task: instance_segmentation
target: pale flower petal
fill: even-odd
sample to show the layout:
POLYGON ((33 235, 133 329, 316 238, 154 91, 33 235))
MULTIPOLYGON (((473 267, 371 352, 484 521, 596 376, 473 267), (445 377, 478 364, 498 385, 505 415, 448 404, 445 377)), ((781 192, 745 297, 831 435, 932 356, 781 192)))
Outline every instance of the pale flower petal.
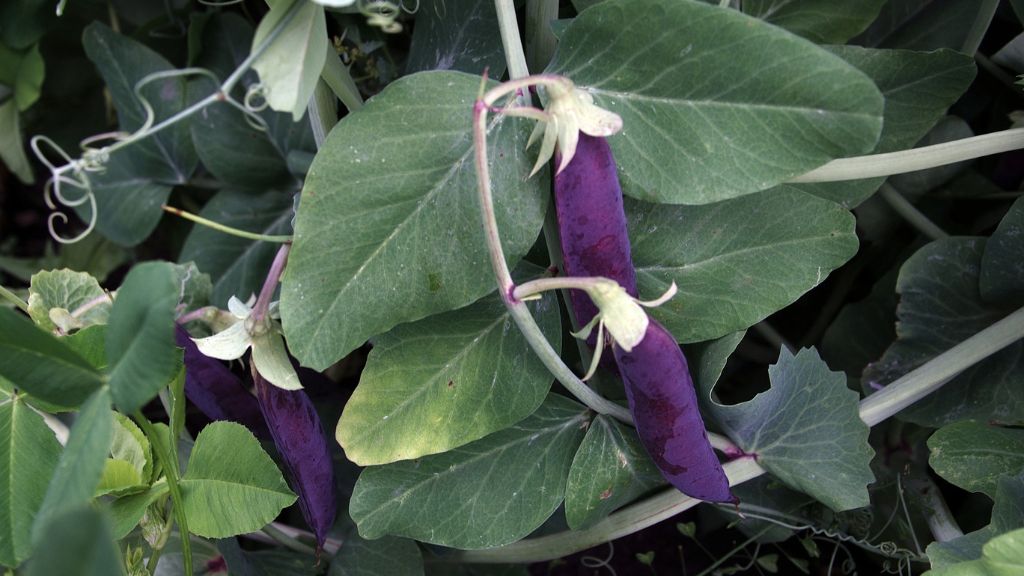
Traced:
POLYGON ((265 380, 278 387, 287 390, 295 390, 303 388, 289 358, 281 335, 276 329, 272 329, 253 339, 252 361, 256 369, 265 380))
POLYGON ((646 313, 637 301, 628 294, 618 283, 609 280, 595 285, 588 292, 595 304, 599 309, 603 325, 616 344, 626 352, 631 352, 634 346, 640 343, 646 333, 649 321, 646 313))
POLYGON ((206 338, 193 339, 200 352, 209 357, 224 360, 233 360, 241 357, 252 343, 251 337, 245 326, 245 322, 239 321, 222 331, 206 338))
POLYGON ((246 319, 251 313, 251 306, 244 303, 234 296, 230 296, 228 303, 228 309, 233 315, 240 319, 246 319))

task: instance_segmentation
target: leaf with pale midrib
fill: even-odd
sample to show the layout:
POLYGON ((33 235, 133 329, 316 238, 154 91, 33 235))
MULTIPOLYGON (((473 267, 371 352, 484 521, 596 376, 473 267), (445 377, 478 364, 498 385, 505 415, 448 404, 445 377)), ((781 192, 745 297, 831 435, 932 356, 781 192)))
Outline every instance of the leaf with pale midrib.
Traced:
POLYGON ((672 0, 623 0, 602 3, 583 11, 563 34, 555 59, 546 72, 564 75, 593 96, 596 104, 622 115, 625 128, 609 139, 617 160, 624 193, 635 198, 666 203, 703 204, 764 190, 837 157, 867 153, 874 147, 882 126, 883 99, 870 79, 837 57, 803 39, 738 12, 695 2, 672 0))

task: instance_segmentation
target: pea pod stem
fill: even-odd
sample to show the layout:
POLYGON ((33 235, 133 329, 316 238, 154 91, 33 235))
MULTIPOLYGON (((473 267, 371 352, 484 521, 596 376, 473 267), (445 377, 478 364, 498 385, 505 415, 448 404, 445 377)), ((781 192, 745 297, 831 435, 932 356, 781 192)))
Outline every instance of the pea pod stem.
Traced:
MULTIPOLYGON (((477 563, 521 563, 545 561, 571 554, 639 531, 682 512, 701 502, 670 489, 614 513, 590 528, 578 531, 567 531, 536 538, 529 538, 500 548, 458 552, 445 559, 454 562, 477 563)), ((1018 340, 1024 336, 1024 308, 1021 308, 902 377, 860 402, 859 411, 861 419, 870 426, 874 426, 935 391, 958 374, 1018 340)), ((753 458, 739 458, 723 465, 731 487, 760 476, 766 472, 753 458)))

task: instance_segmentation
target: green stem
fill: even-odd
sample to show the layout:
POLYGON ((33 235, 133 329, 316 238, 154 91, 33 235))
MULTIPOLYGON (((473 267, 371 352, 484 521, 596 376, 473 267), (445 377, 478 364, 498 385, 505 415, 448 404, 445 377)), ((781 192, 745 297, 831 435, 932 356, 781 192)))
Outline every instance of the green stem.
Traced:
MULTIPOLYGON (((518 79, 530 75, 522 43, 519 36, 519 29, 513 0, 494 0, 499 24, 499 29, 508 67, 510 79, 518 79)), ((529 97, 527 93, 525 101, 529 102, 529 97)))
POLYGON ((191 546, 186 515, 183 504, 183 499, 179 484, 179 472, 177 459, 172 458, 170 450, 163 444, 163 440, 151 422, 140 411, 135 411, 134 418, 144 433, 149 439, 164 469, 171 498, 174 516, 178 525, 181 542, 184 566, 186 576, 192 576, 193 572, 191 546))
POLYGON ((976 53, 991 23, 1000 0, 981 0, 978 3, 977 13, 960 51, 965 54, 972 56, 976 53))
MULTIPOLYGON (((577 531, 567 531, 536 538, 529 538, 500 548, 459 552, 450 557, 449 561, 471 563, 528 563, 554 559, 634 533, 691 508, 701 502, 674 489, 669 489, 614 513, 590 528, 577 531)), ((936 390, 956 375, 1021 338, 1024 333, 1024 307, 942 354, 860 402, 859 411, 861 419, 870 426, 874 426, 936 390)), ((765 471, 753 458, 742 458, 725 463, 723 467, 729 479, 730 487, 763 475, 765 471)))
POLYGON ((332 91, 351 113, 363 106, 363 99, 348 67, 346 67, 335 50, 328 45, 328 53, 324 68, 320 77, 325 81, 332 91))
POLYGON ((891 208, 921 233, 933 240, 945 238, 950 236, 915 207, 907 198, 891 185, 884 182, 880 189, 880 197, 888 203, 891 208))
POLYGON ((25 313, 28 313, 28 304, 23 300, 5 287, 0 286, 0 296, 9 301, 25 313))
POLYGON ((163 205, 163 210, 167 212, 210 228, 227 234, 251 240, 286 244, 291 242, 292 237, 288 235, 268 235, 250 232, 231 227, 202 217, 171 206, 163 205))
POLYGON ((310 555, 317 555, 316 549, 287 534, 278 528, 273 524, 268 524, 261 529, 261 531, 271 537, 273 540, 290 549, 297 552, 310 555))
POLYGON ((816 169, 787 181, 791 183, 814 183, 844 181, 886 176, 928 169, 1018 149, 1024 148, 1024 128, 1016 128, 929 146, 896 152, 840 159, 834 160, 816 169))

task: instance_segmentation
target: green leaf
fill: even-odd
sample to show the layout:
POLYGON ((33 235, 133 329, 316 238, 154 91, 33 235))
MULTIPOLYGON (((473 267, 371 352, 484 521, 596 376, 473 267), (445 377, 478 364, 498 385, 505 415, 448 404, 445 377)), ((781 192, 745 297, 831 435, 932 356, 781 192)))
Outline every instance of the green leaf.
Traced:
POLYGON ((1024 476, 998 478, 990 523, 983 528, 946 542, 934 542, 927 547, 927 554, 933 569, 945 568, 957 563, 981 558, 983 544, 995 537, 1024 525, 1024 476))
MULTIPOLYGON (((115 32, 101 22, 93 22, 84 29, 83 42, 87 56, 96 66, 108 87, 119 118, 121 130, 132 132, 143 126, 146 117, 145 110, 135 93, 136 83, 154 72, 171 70, 175 67, 161 56, 147 47, 115 32)), ((147 167, 146 176, 154 180, 178 184, 186 182, 196 166, 197 158, 192 144, 187 120, 175 124, 131 146, 132 155, 144 159, 147 167)), ((182 76, 150 82, 140 92, 152 107, 157 121, 163 120, 184 109, 189 102, 186 93, 186 83, 182 76)), ((123 151, 116 156, 125 156, 123 151)))
POLYGON ((39 97, 45 73, 45 63, 40 53, 38 43, 23 51, 15 51, 0 43, 0 83, 13 88, 13 97, 19 111, 26 111, 39 97))
POLYGON ((897 265, 875 282, 866 298, 845 305, 826 330, 821 341, 821 354, 831 368, 846 372, 849 377, 859 379, 865 367, 871 362, 880 358, 896 336, 894 328, 897 303, 895 289, 898 273, 897 265))
POLYGON ((742 11, 820 44, 825 43, 843 43, 865 30, 877 16, 885 0, 747 0, 742 3, 742 11))
POLYGON ((971 492, 981 492, 995 499, 999 477, 1007 475, 1016 476, 1024 472, 1024 430, 994 426, 972 421, 962 421, 945 426, 934 433, 928 440, 928 447, 930 451, 929 464, 939 475, 951 483, 971 492))
POLYGON ((118 459, 107 458, 94 496, 110 495, 122 495, 137 492, 146 488, 143 478, 130 462, 118 459))
POLYGON ((282 510, 297 499, 284 480, 279 469, 261 447, 258 441, 243 425, 222 421, 208 425, 198 436, 190 456, 187 471, 180 482, 190 531, 203 537, 222 538, 257 530, 272 521, 282 510))
POLYGON ((120 287, 111 313, 106 336, 106 350, 109 368, 109 382, 114 403, 120 411, 127 413, 136 411, 152 398, 176 374, 181 362, 181 350, 176 347, 174 339, 174 309, 178 299, 178 289, 173 268, 169 264, 161 262, 150 262, 136 265, 129 273, 120 287))
POLYGON ((1020 258, 1024 251, 1024 198, 1018 198, 1013 204, 987 242, 982 256, 980 276, 980 292, 983 299, 989 302, 1010 304, 1016 306, 1024 304, 1024 258, 1020 258))
POLYGON ((0 565, 15 568, 30 555, 31 547, 31 532, 33 520, 42 504, 47 485, 55 469, 61 448, 53 433, 46 425, 42 418, 20 399, 8 397, 0 400, 0 565))
MULTIPOLYGON (((853 46, 831 46, 829 50, 871 78, 885 98, 884 120, 881 135, 872 153, 885 153, 914 147, 943 116, 948 108, 964 93, 975 77, 976 69, 972 58, 949 50, 930 52, 916 52, 905 50, 885 50, 869 49, 853 46)), ((845 182, 787 185, 851 207, 858 205, 880 187, 885 178, 875 178, 845 182)))
POLYGON ((651 312, 680 342, 695 342, 712 339, 749 327, 793 302, 853 256, 858 247, 854 219, 848 211, 832 203, 792 190, 777 190, 702 206, 668 206, 626 201, 626 210, 634 263, 641 296, 651 298, 664 293, 674 281, 680 290, 676 297, 651 312))
MULTIPOLYGON (((424 72, 401 78, 335 126, 315 159, 305 182, 289 264, 282 284, 281 311, 285 334, 291 350, 303 365, 323 369, 372 337, 402 323, 465 306, 495 289, 480 221, 471 135, 473 103, 480 86, 480 78, 456 72, 424 72)), ((494 163, 492 177, 496 215, 508 261, 514 264, 527 252, 540 231, 547 198, 542 177, 526 179, 531 162, 525 150, 527 124, 511 118, 503 120, 489 135, 491 157, 503 159, 494 163)))
POLYGON ((74 407, 80 404, 102 385, 101 376, 88 361, 55 337, 39 329, 27 318, 9 308, 0 308, 0 375, 35 397, 58 406, 74 407))
POLYGON ((178 288, 178 299, 176 311, 192 310, 207 305, 210 300, 213 288, 212 281, 210 275, 201 272, 194 262, 188 261, 181 264, 172 265, 176 279, 175 284, 178 288))
POLYGON ((698 396, 701 412, 705 414, 711 413, 712 405, 707 403, 714 399, 713 390, 719 380, 729 358, 746 335, 746 331, 739 331, 722 337, 718 339, 684 346, 684 350, 698 396))
POLYGON ((495 4, 488 0, 424 0, 419 6, 405 73, 433 70, 456 70, 473 74, 481 74, 487 69, 490 77, 501 78, 506 70, 505 57, 500 34, 495 33, 498 28, 498 19, 495 4))
POLYGON ((114 412, 115 424, 113 428, 113 436, 109 455, 116 460, 127 462, 136 473, 141 482, 148 486, 153 476, 153 455, 149 440, 138 426, 125 415, 114 412))
POLYGON ((110 509, 113 520, 113 532, 116 539, 122 539, 137 526, 145 513, 147 508, 159 498, 169 492, 169 488, 165 480, 161 480, 155 483, 146 491, 136 494, 120 497, 111 503, 110 509))
MULTIPOLYGON (((868 366, 863 375, 864 382, 872 389, 889 383, 1004 317, 1013 309, 985 304, 979 293, 979 272, 986 243, 984 238, 952 237, 932 242, 920 249, 903 264, 896 286, 900 297, 896 330, 898 338, 878 361, 868 366)), ((930 427, 938 427, 963 419, 1014 421, 1024 420, 1024 343, 1017 342, 966 370, 934 393, 898 413, 899 419, 930 427)))
MULTIPOLYGON (((800 509, 814 503, 814 499, 805 494, 790 489, 770 475, 765 475, 732 487, 732 492, 743 505, 776 511, 777 513, 799 516, 800 509)), ((741 532, 756 539, 758 543, 782 542, 794 535, 794 530, 771 522, 751 517, 739 518, 732 511, 726 512, 719 509, 720 515, 734 523, 741 532)))
POLYGON ((713 414, 745 452, 755 454, 759 463, 790 487, 805 492, 836 511, 843 511, 870 505, 866 486, 875 480, 869 465, 873 452, 867 441, 869 429, 858 415, 858 395, 847 387, 843 373, 831 372, 813 349, 800 350, 795 356, 783 347, 777 364, 768 367, 772 387, 745 403, 727 406, 715 403, 713 414))
MULTIPOLYGON (((187 237, 178 261, 194 261, 198 268, 210 274, 213 280, 212 304, 224 308, 231 296, 236 296, 244 301, 252 294, 258 293, 278 247, 271 243, 249 240, 221 233, 203 226, 195 225, 187 237)), ((283 235, 291 232, 291 221, 294 215, 292 194, 270 191, 257 195, 234 190, 219 191, 204 207, 199 216, 243 230, 272 235, 283 235)))
MULTIPOLYGON (((272 109, 282 112, 290 112, 296 122, 302 118, 324 65, 327 52, 326 22, 323 8, 312 2, 303 2, 295 14, 265 51, 252 65, 266 88, 266 101, 272 109)), ((271 0, 271 11, 261 21, 256 30, 252 44, 253 51, 268 37, 289 10, 298 0, 271 0)))
POLYGON ((668 203, 704 204, 764 190, 835 158, 870 152, 877 140, 882 125, 883 99, 871 81, 853 67, 807 41, 738 12, 696 2, 672 0, 625 0, 602 3, 582 12, 566 30, 549 72, 566 76, 594 97, 595 103, 621 115, 625 129, 609 139, 617 161, 624 194, 643 200, 668 203))
POLYGON ((110 408, 111 399, 108 390, 105 386, 95 393, 83 406, 70 431, 68 439, 46 491, 46 495, 33 525, 33 542, 49 542, 40 538, 49 521, 90 501, 100 480, 110 448, 113 426, 113 420, 110 408))
POLYGON ((515 425, 467 445, 442 454, 365 469, 357 482, 351 499, 349 512, 358 525, 361 537, 371 539, 390 534, 455 548, 476 549, 503 545, 524 537, 542 524, 562 502, 568 473, 573 456, 583 437, 588 421, 588 411, 578 404, 559 395, 551 395, 534 414, 515 425))
POLYGON ((994 538, 985 543, 982 549, 982 555, 980 559, 954 565, 941 570, 933 570, 928 572, 923 576, 1016 576, 1024 572, 1024 527, 994 538))
POLYGON ((36 43, 42 36, 55 19, 53 3, 48 0, 13 0, 0 3, 0 42, 16 49, 25 49, 36 43))
POLYGON ((565 495, 565 512, 569 527, 576 530, 591 526, 614 511, 654 488, 665 484, 664 478, 644 450, 634 429, 603 415, 599 415, 592 421, 586 436, 575 455, 569 472, 565 495))
POLYGON ((990 18, 992 13, 980 14, 981 9, 994 10, 998 3, 975 0, 888 0, 871 26, 862 34, 853 40, 854 43, 870 47, 897 48, 925 51, 947 48, 960 50, 971 31, 972 25, 977 18, 990 18))
MULTIPOLYGON (((195 116, 191 124, 191 134, 197 153, 203 164, 218 180, 228 185, 258 191, 276 188, 296 188, 295 178, 290 174, 285 160, 266 132, 258 130, 249 124, 241 111, 226 103, 217 103, 206 108, 195 116)), ((206 91, 213 90, 212 84, 206 91)))
POLYGON ((35 181, 32 168, 26 155, 22 140, 23 136, 21 132, 20 117, 16 104, 12 99, 0 105, 0 160, 24 184, 31 184, 35 181))
POLYGON ((420 550, 414 541, 402 538, 386 537, 371 541, 361 538, 353 532, 345 539, 345 543, 334 558, 328 573, 329 576, 423 576, 424 572, 423 560, 420 550))
MULTIPOLYGON (((479 439, 523 419, 541 405, 550 389, 552 377, 512 320, 500 298, 495 294, 467 307, 400 326, 376 339, 358 386, 347 403, 337 428, 337 438, 349 460, 362 466, 383 464, 443 452, 479 439)), ((529 305, 547 339, 558 349, 561 343, 560 312, 555 296, 551 294, 529 305)))
POLYGON ((90 507, 82 507, 51 518, 42 528, 40 541, 59 548, 55 550, 42 549, 32 559, 26 576, 117 576, 125 574, 118 549, 114 545, 109 519, 101 511, 90 507))
POLYGON ((106 323, 111 309, 111 301, 96 279, 86 273, 63 269, 38 272, 32 276, 29 291, 29 315, 40 328, 51 331, 57 328, 52 319, 52 314, 65 319, 61 328, 64 333, 70 328, 78 329, 89 325, 106 323), (73 318, 69 314, 90 303, 90 308, 73 318))

